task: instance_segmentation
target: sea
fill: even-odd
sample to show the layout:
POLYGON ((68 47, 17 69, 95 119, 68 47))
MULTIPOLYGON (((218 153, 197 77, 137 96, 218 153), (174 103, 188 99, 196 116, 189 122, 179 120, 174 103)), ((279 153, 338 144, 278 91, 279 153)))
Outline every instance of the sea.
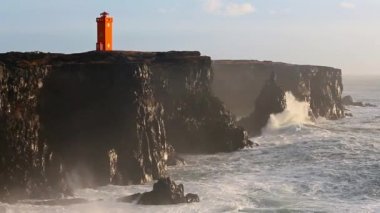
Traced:
POLYGON ((73 212, 106 213, 145 212, 149 213, 160 212, 277 212, 285 213, 292 212, 380 212, 380 76, 344 76, 344 95, 351 95, 355 100, 377 105, 377 107, 362 107, 350 106, 346 108, 354 116, 335 121, 320 119, 312 121, 307 117, 308 107, 306 103, 297 102, 290 92, 286 94, 288 106, 284 112, 276 115, 272 115, 261 137, 252 139, 261 146, 230 153, 223 153, 208 155, 183 155, 188 164, 169 168, 169 173, 172 179, 179 183, 183 183, 185 187, 185 193, 197 193, 201 199, 199 203, 160 206, 142 206, 132 203, 121 203, 116 201, 117 198, 139 192, 151 191, 153 182, 144 185, 122 186, 106 186, 94 189, 80 189, 75 191, 75 197, 87 199, 91 202, 67 206, 56 206, 32 205, 25 202, 20 202, 16 204, 8 204, 0 203, 0 212, 12 213, 25 212, 46 213, 73 212))

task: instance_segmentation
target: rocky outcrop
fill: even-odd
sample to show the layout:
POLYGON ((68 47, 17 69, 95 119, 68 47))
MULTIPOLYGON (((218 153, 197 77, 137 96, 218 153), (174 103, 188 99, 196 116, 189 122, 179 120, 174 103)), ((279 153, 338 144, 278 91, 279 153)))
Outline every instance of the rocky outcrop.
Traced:
POLYGON ((145 63, 118 63, 110 62, 99 64, 91 62, 86 63, 64 64, 53 67, 51 74, 44 79, 44 83, 39 100, 40 121, 44 128, 43 133, 53 150, 56 150, 63 159, 63 164, 70 174, 69 181, 73 181, 75 185, 86 186, 96 186, 110 183, 123 185, 133 183, 141 183, 161 177, 165 171, 165 158, 167 151, 167 147, 162 104, 155 99, 151 85, 151 70, 145 63))
POLYGON ((166 139, 162 105, 154 98, 151 86, 151 71, 147 65, 138 61, 116 61, 108 59, 101 61, 91 61, 92 56, 98 56, 95 52, 81 55, 25 54, 10 53, 1 56, 3 71, 1 98, 2 107, 0 117, 2 121, 1 134, 1 182, 0 193, 2 199, 27 198, 51 197, 50 191, 66 193, 72 187, 89 187, 111 183, 120 184, 140 183, 162 176, 165 171, 166 139))
POLYGON ((352 97, 349 95, 342 97, 342 104, 346 106, 352 106, 369 107, 376 107, 376 105, 368 103, 358 102, 354 101, 352 97))
POLYGON ((166 205, 173 204, 186 203, 199 202, 199 197, 195 194, 189 193, 185 195, 184 192, 184 186, 181 184, 177 184, 168 177, 166 178, 160 178, 153 186, 153 190, 149 192, 139 193, 124 197, 117 200, 123 202, 136 202, 143 205, 166 205))
POLYGON ((62 167, 62 159, 52 149, 41 133, 43 127, 40 122, 40 115, 38 111, 39 99, 40 93, 43 86, 43 79, 47 76, 50 71, 49 67, 34 65, 19 66, 14 63, 0 63, 0 170, 0 199, 5 200, 10 202, 16 199, 28 196, 38 198, 46 196, 52 197, 59 196, 59 192, 70 194, 69 188, 65 182, 62 167))
POLYGON ((247 134, 241 127, 237 127, 231 113, 225 109, 223 103, 211 94, 211 85, 213 77, 213 72, 211 68, 211 61, 208 57, 203 60, 190 60, 178 62, 176 59, 160 60, 159 63, 153 63, 152 69, 153 71, 154 91, 158 99, 162 102, 165 109, 165 122, 167 129, 167 138, 169 143, 173 145, 178 152, 185 152, 208 153, 230 151, 236 150, 244 147, 250 144, 247 138, 247 134))
POLYGON ((255 105, 255 109, 253 113, 239 121, 239 124, 245 127, 251 136, 257 136, 261 134, 262 128, 266 126, 271 114, 281 113, 286 107, 285 93, 276 83, 276 78, 274 74, 267 80, 259 95, 256 100, 255 105))
POLYGON ((291 91, 298 100, 310 103, 310 107, 315 117, 324 117, 328 119, 338 119, 344 117, 344 109, 341 100, 341 96, 343 88, 341 70, 329 67, 300 65, 296 65, 266 61, 250 61, 213 61, 213 67, 215 74, 214 81, 212 87, 216 96, 220 98, 233 113, 240 117, 245 117, 254 111, 256 101, 265 83, 270 77, 272 72, 276 74, 276 84, 285 91, 291 91))
POLYGON ((144 182, 165 176, 168 156, 173 151, 168 142, 173 144, 175 149, 185 152, 211 152, 236 150, 247 144, 245 131, 235 125, 228 111, 226 111, 219 100, 211 95, 210 82, 212 74, 210 57, 200 56, 199 52, 146 53, 136 52, 90 52, 77 54, 13 53, 0 54, 0 174, 0 199, 7 201, 23 198, 41 198, 59 196, 70 193, 72 188, 97 186, 110 183, 124 185, 144 182))

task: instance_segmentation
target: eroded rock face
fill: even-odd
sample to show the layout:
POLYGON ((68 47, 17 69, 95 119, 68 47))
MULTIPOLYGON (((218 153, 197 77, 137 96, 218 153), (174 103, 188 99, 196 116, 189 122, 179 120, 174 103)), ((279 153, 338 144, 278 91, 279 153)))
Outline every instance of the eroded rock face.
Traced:
POLYGON ((265 127, 269 119, 270 115, 278 113, 283 112, 286 107, 285 93, 276 83, 276 78, 273 72, 272 77, 266 82, 259 95, 256 100, 254 112, 250 115, 240 120, 239 124, 246 128, 250 133, 251 136, 256 136, 260 135, 263 127, 265 127))
POLYGON ((184 186, 181 184, 177 184, 168 177, 166 178, 160 178, 153 186, 153 190, 149 192, 139 193, 121 198, 118 200, 121 202, 136 202, 143 205, 166 205, 173 204, 186 203, 199 202, 199 197, 195 194, 189 193, 185 195, 184 192, 184 186))
POLYGON ((39 110, 45 136, 51 147, 62 156, 70 180, 75 185, 90 187, 111 183, 120 185, 141 183, 161 177, 165 171, 165 157, 167 149, 165 129, 163 118, 164 111, 162 105, 154 98, 151 86, 151 71, 148 65, 141 63, 116 63, 112 62, 99 64, 88 62, 86 63, 64 64, 52 67, 53 71, 44 81, 44 87, 41 93, 39 110))
POLYGON ((224 152, 233 151, 251 145, 247 138, 247 134, 243 128, 236 126, 235 122, 232 115, 224 106, 222 102, 211 93, 211 84, 213 77, 213 72, 211 68, 211 62, 210 58, 204 58, 204 60, 192 61, 188 61, 179 64, 172 60, 167 60, 158 64, 155 62, 152 68, 153 71, 155 92, 158 99, 162 102, 165 109, 165 123, 167 127, 167 134, 168 142, 173 145, 178 152, 192 152, 203 153, 224 152))
POLYGON ((25 198, 52 198, 52 194, 66 194, 72 187, 92 187, 110 183, 117 184, 126 184, 141 183, 162 177, 166 170, 167 143, 163 116, 164 110, 161 103, 154 98, 151 81, 151 72, 147 60, 138 55, 122 53, 107 54, 91 52, 81 54, 67 55, 35 53, 11 53, 0 55, 2 71, 1 86, 0 136, 1 150, 0 199, 6 201, 25 198))
POLYGON ((297 65, 264 61, 214 61, 213 66, 215 73, 213 85, 213 90, 217 96, 226 104, 227 108, 240 117, 245 117, 254 111, 256 101, 265 83, 270 77, 272 72, 276 74, 276 84, 285 91, 291 91, 294 96, 300 101, 305 101, 310 103, 310 107, 315 117, 324 117, 328 119, 338 119, 344 117, 344 108, 342 104, 341 95, 343 90, 341 70, 328 67, 317 66, 297 65))
POLYGON ((191 152, 211 152, 236 150, 247 144, 245 130, 236 126, 229 112, 225 110, 221 102, 210 93, 210 83, 212 74, 209 57, 200 56, 199 52, 146 53, 136 52, 90 52, 70 55, 37 53, 14 53, 0 54, 0 159, 0 200, 11 200, 23 198, 41 198, 58 196, 70 193, 72 187, 92 187, 111 183, 120 185, 140 183, 165 176, 170 142, 176 151, 191 152))
POLYGON ((38 112, 39 98, 44 79, 52 70, 48 67, 35 65, 25 66, 21 65, 0 63, 0 170, 0 200, 12 202, 20 198, 35 197, 35 198, 54 197, 60 196, 60 193, 70 194, 70 190, 64 180, 62 161, 60 157, 49 145, 46 139, 41 133, 43 128, 40 121, 40 115, 38 112))

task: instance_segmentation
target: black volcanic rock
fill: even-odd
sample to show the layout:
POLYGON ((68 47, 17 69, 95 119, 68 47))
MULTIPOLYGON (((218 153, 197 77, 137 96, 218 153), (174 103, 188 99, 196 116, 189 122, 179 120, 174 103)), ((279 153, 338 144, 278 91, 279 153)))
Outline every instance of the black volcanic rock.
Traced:
POLYGON ((260 135, 263 127, 265 127, 269 119, 270 115, 282 112, 286 107, 285 93, 276 83, 275 79, 276 79, 274 72, 272 76, 265 84, 256 100, 255 109, 253 113, 247 117, 240 120, 239 124, 246 128, 250 133, 250 135, 255 136, 260 135))
POLYGON ((154 97, 151 86, 151 70, 146 64, 140 63, 86 63, 64 64, 52 67, 52 72, 44 79, 44 86, 41 91, 39 108, 40 120, 44 127, 43 135, 49 143, 51 148, 62 156, 65 167, 69 174, 82 177, 78 184, 87 187, 102 185, 110 183, 123 185, 131 183, 143 183, 149 180, 161 177, 165 170, 165 158, 167 146, 163 115, 164 111, 162 106, 154 97))
MULTIPOLYGON (((165 171, 166 139, 162 105, 154 99, 150 81, 151 72, 148 66, 143 63, 96 62, 64 61, 71 56, 43 54, 6 54, 0 56, 2 62, 1 98, 0 127, 1 155, 0 193, 2 201, 23 198, 39 198, 52 197, 53 193, 62 193, 67 194, 72 186, 89 187, 111 183, 118 184, 143 183, 148 180, 161 177, 165 171), (13 59, 7 64, 7 59, 19 56, 19 60, 13 59)), ((87 59, 90 55, 82 54, 83 61, 87 59)))
POLYGON ((167 60, 158 64, 154 62, 152 67, 153 73, 154 91, 157 97, 162 103, 165 109, 165 122, 167 129, 167 138, 169 143, 173 145, 178 152, 194 153, 207 153, 233 151, 251 145, 247 138, 247 134, 244 130, 236 125, 231 113, 226 110, 222 102, 211 93, 211 85, 213 77, 213 71, 211 68, 211 61, 209 58, 202 60, 191 60, 180 63, 173 61, 167 60))
POLYGON ((376 105, 368 103, 359 102, 355 102, 351 96, 349 95, 342 97, 342 101, 343 105, 349 106, 353 106, 368 107, 376 107, 376 105))
POLYGON ((167 160, 166 162, 168 166, 183 165, 187 164, 186 163, 185 160, 181 157, 180 156, 177 152, 172 145, 169 145, 168 152, 167 160))
POLYGON ((25 198, 52 198, 71 193, 71 187, 92 187, 111 183, 124 185, 144 182, 165 176, 170 142, 178 152, 208 152, 231 151, 244 147, 247 143, 245 131, 235 125, 230 113, 226 111, 221 102, 211 94, 210 83, 212 78, 211 61, 209 57, 201 56, 199 52, 188 52, 150 53, 114 51, 112 52, 91 52, 67 55, 46 53, 12 53, 0 54, 0 200, 10 201, 25 198))
MULTIPOLYGON (((0 62, 0 200, 4 200, 11 202, 24 197, 29 196, 37 198, 47 197, 59 197, 61 193, 68 194, 72 193, 64 180, 64 174, 62 170, 62 159, 51 147, 41 133, 43 126, 40 121, 40 114, 38 113, 39 99, 43 85, 43 81, 51 70, 48 67, 32 65, 25 67, 10 63, 4 64, 0 62)), ((13 61, 21 63, 22 63, 22 59, 13 61)), ((38 56, 31 53, 31 57, 38 56)))
POLYGON ((198 195, 190 193, 186 195, 184 193, 184 186, 181 184, 177 184, 169 178, 160 178, 153 186, 153 190, 149 192, 135 194, 118 199, 118 201, 123 202, 132 202, 137 201, 138 204, 147 205, 166 205, 173 204, 186 203, 199 202, 199 198, 198 195))
POLYGON ((216 96, 220 98, 233 113, 240 117, 244 117, 250 114, 254 111, 256 101, 265 83, 270 77, 273 72, 277 75, 276 84, 285 91, 291 91, 297 100, 309 102, 314 117, 324 117, 328 119, 338 119, 344 117, 344 109, 341 99, 341 95, 343 90, 341 70, 333 68, 320 66, 298 65, 272 62, 268 61, 232 60, 220 60, 218 61, 213 61, 214 77, 212 88, 216 96))

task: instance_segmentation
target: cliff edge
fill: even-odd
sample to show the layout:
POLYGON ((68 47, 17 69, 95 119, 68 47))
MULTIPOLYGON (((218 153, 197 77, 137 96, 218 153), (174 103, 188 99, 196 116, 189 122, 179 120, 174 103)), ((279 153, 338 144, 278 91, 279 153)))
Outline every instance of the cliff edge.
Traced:
POLYGON ((25 198, 44 198, 59 197, 63 194, 70 194, 72 189, 78 187, 92 187, 111 183, 125 185, 145 182, 165 176, 168 157, 173 148, 183 152, 211 152, 232 151, 248 145, 246 132, 235 124, 230 114, 216 97, 211 94, 211 59, 196 52, 132 52, 114 51, 112 52, 91 52, 75 54, 31 53, 19 53, 15 52, 0 54, 0 199, 8 202, 25 198))
POLYGON ((341 98, 343 87, 341 70, 329 67, 305 65, 297 65, 267 61, 241 60, 217 60, 213 62, 213 68, 215 73, 212 88, 215 95, 220 98, 233 113, 240 117, 245 117, 255 111, 255 103, 261 92, 265 84, 272 74, 276 75, 275 83, 285 92, 290 90, 299 101, 305 101, 309 103, 314 117, 324 117, 328 119, 338 119, 344 117, 344 109, 341 98))

